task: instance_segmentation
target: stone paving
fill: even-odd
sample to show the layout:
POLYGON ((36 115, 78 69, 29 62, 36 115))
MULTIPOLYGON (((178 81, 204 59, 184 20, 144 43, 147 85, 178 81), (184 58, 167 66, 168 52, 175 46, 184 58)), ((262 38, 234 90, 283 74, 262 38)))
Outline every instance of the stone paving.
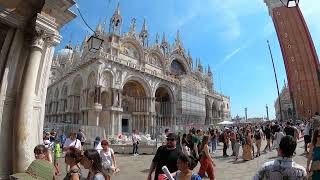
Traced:
MULTIPOLYGON (((215 162, 216 166, 215 170, 216 174, 216 180, 250 180, 261 166, 265 162, 269 161, 275 158, 277 154, 275 149, 271 152, 263 153, 260 157, 250 161, 242 161, 241 156, 237 162, 234 161, 234 157, 222 157, 222 146, 218 146, 218 149, 215 155, 215 162)), ((142 155, 138 156, 126 155, 116 155, 116 159, 119 165, 121 172, 115 175, 114 175, 112 179, 119 180, 143 180, 147 178, 148 170, 153 157, 153 155, 142 155)), ((295 161, 305 167, 306 165, 306 158, 303 152, 303 142, 300 142, 297 147, 297 154, 294 158, 295 161)), ((64 160, 62 157, 59 161, 62 165, 62 169, 64 172, 64 160)), ((56 179, 63 179, 65 172, 61 176, 57 176, 56 179)), ((86 176, 88 172, 84 170, 82 175, 86 176)), ((197 172, 200 165, 193 171, 197 172)), ((231 154, 231 148, 229 148, 229 154, 231 154)), ((265 141, 262 146, 265 145, 265 141)))

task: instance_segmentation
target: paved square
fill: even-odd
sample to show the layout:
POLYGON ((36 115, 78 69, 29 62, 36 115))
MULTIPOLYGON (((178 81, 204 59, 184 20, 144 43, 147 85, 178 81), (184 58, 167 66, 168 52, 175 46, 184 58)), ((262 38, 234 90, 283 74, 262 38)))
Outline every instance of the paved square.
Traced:
MULTIPOLYGON (((214 158, 216 166, 215 170, 216 176, 216 180, 250 180, 261 166, 262 164, 275 158, 277 154, 275 149, 271 152, 263 153, 260 157, 250 161, 242 161, 241 157, 237 162, 234 161, 234 157, 222 157, 222 146, 219 146, 214 158)), ((119 165, 121 172, 115 175, 114 175, 112 179, 121 180, 141 180, 146 179, 149 167, 153 157, 153 155, 143 155, 137 156, 116 154, 116 159, 119 165)), ((303 154, 304 151, 303 146, 303 142, 300 142, 297 147, 297 154, 294 158, 295 161, 305 167, 306 165, 306 158, 303 154)), ((62 166, 63 172, 65 168, 63 157, 59 161, 62 166)), ((63 179, 65 173, 64 171, 63 175, 57 177, 58 180, 63 179)), ((197 168, 193 171, 197 172, 201 164, 198 164, 197 168)), ((86 176, 88 171, 84 170, 82 175, 86 176)), ((231 154, 231 148, 229 148, 229 154, 231 154)), ((265 145, 265 142, 262 144, 265 145)))

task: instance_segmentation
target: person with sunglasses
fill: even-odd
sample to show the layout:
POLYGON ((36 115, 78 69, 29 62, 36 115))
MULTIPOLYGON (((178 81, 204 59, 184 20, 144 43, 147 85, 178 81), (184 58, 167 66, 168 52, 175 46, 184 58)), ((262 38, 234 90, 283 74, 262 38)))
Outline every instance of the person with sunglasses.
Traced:
POLYGON ((105 179, 107 180, 111 180, 111 177, 116 170, 118 170, 117 166, 113 149, 109 147, 109 142, 106 140, 102 140, 101 142, 102 150, 100 151, 100 155, 102 162, 102 170, 105 176, 105 179))
POLYGON ((84 155, 81 161, 81 163, 84 167, 84 168, 89 170, 88 177, 87 175, 87 180, 105 180, 105 178, 102 172, 102 167, 101 158, 97 150, 89 149, 84 152, 84 155))
POLYGON ((177 148, 176 149, 177 138, 178 138, 176 134, 174 133, 169 133, 167 136, 166 141, 166 145, 160 146, 157 150, 156 154, 153 159, 150 167, 147 179, 150 180, 152 179, 152 175, 155 170, 154 180, 158 180, 159 175, 165 173, 161 170, 163 166, 167 166, 168 170, 172 173, 177 171, 178 170, 177 163, 179 157, 183 154, 181 150, 177 148))

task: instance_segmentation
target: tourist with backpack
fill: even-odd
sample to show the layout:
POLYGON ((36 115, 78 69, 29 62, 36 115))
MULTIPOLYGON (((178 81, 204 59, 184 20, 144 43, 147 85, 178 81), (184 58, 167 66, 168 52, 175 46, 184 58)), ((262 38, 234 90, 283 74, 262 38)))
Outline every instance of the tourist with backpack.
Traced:
POLYGON ((230 132, 229 128, 225 128, 225 130, 223 134, 223 156, 225 157, 229 156, 227 153, 228 145, 229 147, 230 132))
POLYGON ((256 126, 255 128, 254 137, 257 150, 256 157, 258 157, 262 154, 260 154, 261 144, 263 133, 260 127, 256 126))

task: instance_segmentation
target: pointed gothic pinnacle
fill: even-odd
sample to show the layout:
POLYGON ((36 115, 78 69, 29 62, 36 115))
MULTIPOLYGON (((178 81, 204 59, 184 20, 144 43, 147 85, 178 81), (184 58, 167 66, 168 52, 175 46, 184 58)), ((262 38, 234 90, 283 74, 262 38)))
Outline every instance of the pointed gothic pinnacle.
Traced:
POLYGON ((188 49, 188 57, 191 58, 192 58, 191 55, 190 49, 188 49))
POLYGON ((146 18, 144 18, 144 24, 143 22, 142 33, 144 31, 148 31, 146 22, 146 18))
POLYGON ((156 36, 155 43, 158 44, 159 44, 159 33, 157 31, 156 36))
POLYGON ((114 13, 114 15, 120 15, 120 2, 118 1, 117 7, 114 13))
POLYGON ((211 69, 209 63, 208 66, 208 73, 211 77, 212 75, 211 69))
POLYGON ((96 28, 96 32, 101 33, 102 31, 102 27, 101 22, 99 17, 99 19, 98 24, 96 28))
POLYGON ((163 44, 167 43, 167 41, 165 33, 163 33, 162 41, 162 45, 163 44))

